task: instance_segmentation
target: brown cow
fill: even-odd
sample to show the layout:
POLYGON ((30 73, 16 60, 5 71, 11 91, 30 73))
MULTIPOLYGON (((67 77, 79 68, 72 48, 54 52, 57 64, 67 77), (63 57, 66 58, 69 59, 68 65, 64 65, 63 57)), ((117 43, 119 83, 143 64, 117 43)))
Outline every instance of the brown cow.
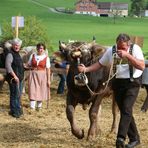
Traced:
MULTIPOLYGON (((82 139, 84 136, 84 131, 79 128, 76 123, 74 116, 75 109, 78 104, 82 104, 84 110, 85 106, 91 104, 91 106, 89 110, 89 114, 90 124, 87 137, 88 140, 94 139, 98 133, 98 113, 101 103, 102 99, 111 95, 112 94, 111 83, 108 83, 108 82, 110 67, 105 67, 95 72, 86 73, 79 73, 77 68, 78 64, 82 63, 87 66, 88 66, 95 62, 102 56, 106 49, 106 48, 96 44, 94 42, 90 43, 84 42, 77 42, 65 44, 60 42, 59 47, 66 57, 66 58, 70 65, 69 71, 67 77, 67 86, 68 90, 67 95, 66 114, 71 126, 71 130, 74 136, 75 135, 78 139, 82 139)), ((113 117, 112 132, 117 127, 116 123, 117 107, 115 102, 113 102, 113 117)))

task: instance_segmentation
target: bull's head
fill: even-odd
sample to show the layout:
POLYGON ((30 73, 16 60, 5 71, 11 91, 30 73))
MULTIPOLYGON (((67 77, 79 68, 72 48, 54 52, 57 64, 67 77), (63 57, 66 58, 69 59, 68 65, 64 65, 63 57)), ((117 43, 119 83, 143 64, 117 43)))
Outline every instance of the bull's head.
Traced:
MULTIPOLYGON (((74 68, 77 68, 77 64, 78 66, 81 62, 82 63, 87 66, 93 63, 97 60, 99 56, 103 54, 105 50, 105 48, 99 45, 94 42, 89 43, 85 42, 81 42, 67 43, 67 44, 59 42, 60 43, 59 46, 60 50, 61 50, 66 53, 67 59, 69 62, 71 66, 72 64, 74 68)), ((86 85, 87 82, 88 84, 86 76, 76 73, 74 77, 75 81, 75 84, 78 85, 82 86, 86 85)))
POLYGON ((89 65, 91 62, 92 59, 93 61, 95 57, 96 58, 104 53, 105 49, 104 47, 99 45, 94 42, 89 43, 85 42, 79 42, 69 43, 67 44, 59 42, 59 46, 60 50, 61 50, 66 53, 67 58, 70 63, 74 63, 77 64, 75 63, 79 64, 82 63, 86 65, 89 65))

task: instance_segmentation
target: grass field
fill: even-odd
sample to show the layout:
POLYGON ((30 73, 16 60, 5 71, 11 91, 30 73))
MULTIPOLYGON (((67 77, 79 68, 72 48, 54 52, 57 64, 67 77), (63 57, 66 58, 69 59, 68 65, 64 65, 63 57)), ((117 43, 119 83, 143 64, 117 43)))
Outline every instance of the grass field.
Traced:
MULTIPOLYGON (((6 1, 0 0, 0 24, 2 24, 4 20, 10 21, 11 24, 11 18, 12 16, 21 15, 25 17, 30 16, 35 16, 39 19, 41 19, 43 24, 46 26, 48 35, 51 41, 52 46, 56 50, 58 47, 58 42, 59 40, 64 41, 68 41, 69 39, 74 40, 80 40, 91 41, 93 36, 95 36, 97 42, 103 45, 111 45, 115 43, 115 39, 118 34, 122 32, 127 33, 130 35, 142 36, 144 37, 144 41, 143 52, 147 51, 148 47, 148 31, 147 26, 148 22, 148 18, 116 18, 115 23, 114 25, 114 21, 113 18, 104 18, 88 16, 80 15, 64 14, 52 12, 49 8, 60 7, 70 8, 74 8, 74 3, 75 5, 76 0, 41 0, 43 1, 37 0, 4 0, 6 1)), ((127 0, 123 2, 129 2, 131 1, 127 0)), ((113 0, 116 1, 118 0, 113 0)))

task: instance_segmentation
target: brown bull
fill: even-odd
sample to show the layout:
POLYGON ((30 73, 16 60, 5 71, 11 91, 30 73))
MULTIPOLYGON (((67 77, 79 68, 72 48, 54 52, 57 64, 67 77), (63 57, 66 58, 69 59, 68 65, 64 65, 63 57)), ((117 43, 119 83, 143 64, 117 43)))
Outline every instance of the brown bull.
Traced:
MULTIPOLYGON (((91 72, 86 74, 84 73, 79 73, 77 68, 78 64, 82 63, 87 66, 91 65, 92 64, 102 56, 106 49, 107 48, 105 48, 94 43, 78 42, 73 42, 75 43, 63 44, 65 43, 60 43, 59 47, 66 57, 70 65, 69 71, 67 77, 67 86, 68 90, 67 95, 66 114, 71 126, 71 130, 73 134, 74 135, 81 140, 84 136, 84 131, 79 128, 76 123, 74 116, 75 109, 78 104, 82 104, 84 110, 85 106, 91 104, 91 106, 89 110, 89 114, 90 124, 87 137, 88 140, 95 138, 98 133, 98 123, 97 123, 99 116, 98 118, 98 113, 101 103, 102 99, 111 95, 112 93, 111 87, 111 83, 106 83, 109 77, 109 73, 110 69, 109 67, 102 68, 102 69, 95 72, 91 72)), ((115 102, 113 102, 113 117, 112 132, 117 127, 116 124, 117 107, 115 102)))

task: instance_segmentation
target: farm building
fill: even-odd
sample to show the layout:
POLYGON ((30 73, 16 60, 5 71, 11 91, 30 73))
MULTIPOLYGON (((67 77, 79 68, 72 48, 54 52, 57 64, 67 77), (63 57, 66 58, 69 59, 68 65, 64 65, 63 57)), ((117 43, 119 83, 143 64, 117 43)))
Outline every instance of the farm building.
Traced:
POLYGON ((107 16, 111 17, 115 15, 122 16, 128 16, 128 5, 127 3, 111 2, 96 2, 96 0, 78 0, 78 1, 75 5, 75 13, 78 14, 86 14, 96 16, 107 16))
POLYGON ((148 17, 148 10, 144 10, 141 12, 141 16, 143 16, 148 17))

